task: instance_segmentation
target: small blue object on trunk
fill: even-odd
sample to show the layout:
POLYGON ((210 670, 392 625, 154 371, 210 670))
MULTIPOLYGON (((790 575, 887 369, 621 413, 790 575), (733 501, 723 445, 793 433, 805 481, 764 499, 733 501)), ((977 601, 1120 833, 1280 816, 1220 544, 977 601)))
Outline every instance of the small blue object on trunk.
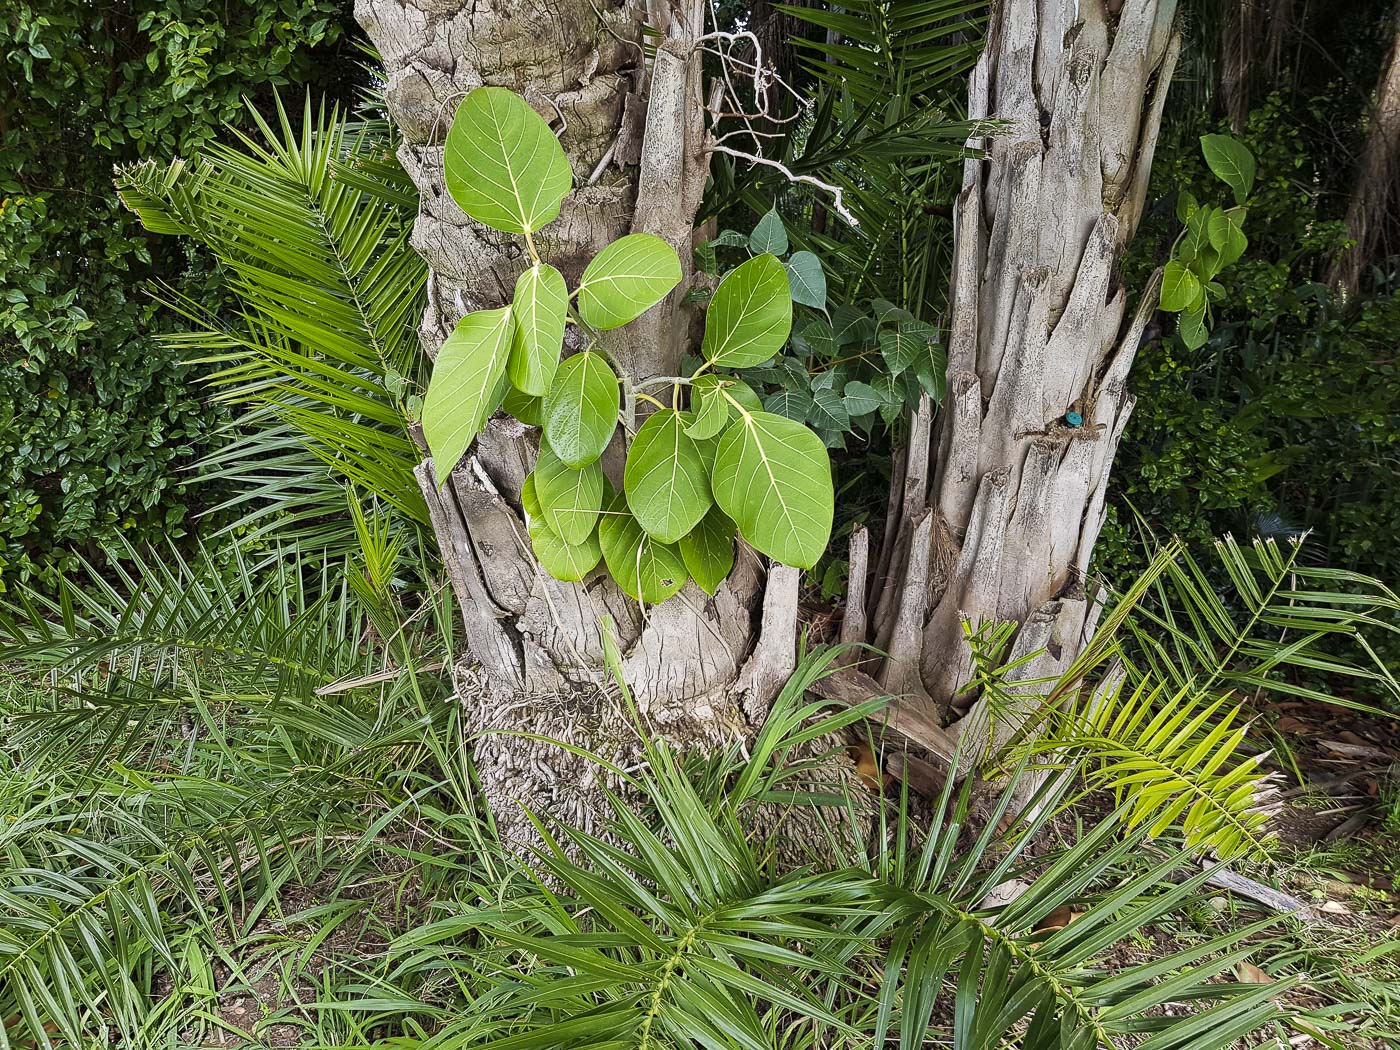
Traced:
POLYGON ((1080 427, 1083 423, 1083 418, 1082 414, 1076 411, 1070 411, 1065 413, 1064 418, 1065 423, 1071 427, 1080 427))

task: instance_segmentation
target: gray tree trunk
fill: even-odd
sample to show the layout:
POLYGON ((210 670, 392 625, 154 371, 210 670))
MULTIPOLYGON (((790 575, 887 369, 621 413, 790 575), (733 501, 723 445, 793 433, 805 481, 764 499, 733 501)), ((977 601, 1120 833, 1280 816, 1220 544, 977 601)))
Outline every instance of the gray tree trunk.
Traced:
MULTIPOLYGON (((986 160, 968 160, 955 215, 956 250, 946 403, 935 428, 926 403, 912 426, 902 483, 865 605, 873 639, 889 656, 875 673, 883 688, 902 695, 899 705, 959 715, 974 668, 962 625, 1009 621, 1020 625, 1010 657, 1040 654, 1016 674, 1020 680, 1053 676, 1070 666, 1092 634, 1099 607, 1085 591, 1086 572, 1105 514, 1105 495, 1114 453, 1134 405, 1125 383, 1146 322, 1157 305, 1156 281, 1138 292, 1140 305, 1132 317, 1117 268, 1143 212, 1162 109, 1180 47, 1175 0, 1003 0, 993 18, 986 49, 972 74, 969 115, 1006 121, 1005 132, 985 139, 986 160)), ((1020 703, 993 720, 985 697, 951 727, 950 740, 963 739, 962 771, 1018 730, 1045 690, 1027 689, 1020 703)))
MULTIPOLYGON (((973 77, 972 113, 1009 120, 1010 132, 987 140, 988 161, 969 161, 958 213, 958 254, 947 410, 935 431, 929 404, 918 414, 882 546, 868 579, 856 572, 843 639, 876 641, 889 651, 874 686, 903 694, 891 718, 903 735, 945 755, 948 742, 934 717, 967 679, 970 663, 958 621, 996 619, 1023 623, 1017 650, 1048 649, 1036 668, 1061 666, 1077 651, 1093 619, 1080 582, 1100 525, 1109 464, 1132 405, 1124 385, 1147 309, 1125 327, 1126 293, 1114 280, 1115 267, 1141 213, 1163 97, 1176 54, 1173 0, 1131 0, 1111 17, 1100 0, 1008 0, 994 17, 989 46, 973 77), (1077 431, 1057 421, 1074 405, 1086 419, 1077 431)), ((517 802, 589 827, 598 798, 591 764, 512 734, 539 734, 576 743, 626 763, 638 748, 602 669, 601 623, 614 623, 626 674, 648 730, 684 745, 715 746, 753 731, 796 661, 798 574, 742 550, 733 577, 711 599, 692 585, 645 616, 604 578, 566 585, 535 566, 515 499, 538 445, 531 429, 497 417, 437 493, 426 462, 419 472, 466 630, 470 658, 459 673, 460 692, 482 732, 475 758, 485 793, 508 838, 531 835, 517 802)), ((689 267, 693 224, 708 169, 702 84, 697 40, 704 32, 704 0, 496 0, 357 0, 356 13, 386 62, 388 106, 405 139, 400 155, 423 195, 413 243, 433 267, 421 337, 432 354, 465 311, 506 303, 525 260, 513 241, 467 220, 443 189, 441 144, 458 102, 471 88, 488 83, 519 90, 559 131, 577 186, 539 243, 543 255, 573 279, 601 246, 629 231, 666 237, 689 267), (654 58, 643 57, 638 16, 658 31, 654 58)), ((694 339, 695 321, 681 304, 687 279, 670 298, 628 329, 624 360, 635 379, 672 374, 694 339)))

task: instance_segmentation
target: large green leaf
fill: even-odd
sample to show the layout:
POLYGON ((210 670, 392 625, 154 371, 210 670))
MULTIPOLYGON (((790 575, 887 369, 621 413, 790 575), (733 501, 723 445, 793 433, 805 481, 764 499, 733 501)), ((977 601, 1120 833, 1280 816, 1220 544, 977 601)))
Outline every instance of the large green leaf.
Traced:
POLYGON ((550 448, 569 466, 579 468, 598 459, 610 440, 618 422, 619 388, 617 376, 603 357, 595 352, 586 351, 567 358, 559 368, 552 386, 544 401, 544 436, 550 448))
POLYGON ((536 490, 536 480, 533 474, 526 478, 520 498, 527 517, 527 530, 536 558, 550 575, 565 582, 581 581, 601 561, 602 553, 596 529, 591 529, 579 543, 569 543, 550 527, 544 514, 536 490))
POLYGON ((716 503, 734 520, 745 539, 758 550, 781 563, 810 569, 824 553, 830 534, 834 510, 834 494, 827 451, 816 434, 801 424, 769 412, 744 412, 721 437, 711 482, 716 503))
POLYGON ((1180 262, 1172 260, 1165 266, 1159 304, 1163 310, 1178 312, 1189 308, 1200 298, 1201 288, 1199 280, 1189 268, 1180 262))
POLYGON ((1208 235, 1211 246, 1219 253, 1219 268, 1223 269, 1231 265, 1242 257, 1248 246, 1248 240, 1242 229, 1240 217, 1242 210, 1234 209, 1230 211, 1218 211, 1212 214, 1208 223, 1208 235))
POLYGON ((652 604, 666 600, 681 589, 688 578, 685 564, 677 547, 660 543, 647 535, 628 509, 626 499, 618 493, 608 505, 599 521, 598 537, 603 557, 614 580, 623 591, 635 600, 652 604))
POLYGON ((504 392, 502 382, 512 341, 514 324, 510 307, 474 312, 463 317, 439 351, 424 402, 422 419, 424 436, 435 462, 438 485, 442 483, 500 402, 504 392))
POLYGON ((1247 148, 1229 135, 1212 134, 1201 137, 1202 151, 1208 165, 1214 173, 1232 189, 1237 203, 1242 205, 1253 187, 1256 171, 1255 159, 1247 148))
POLYGON ((664 239, 652 234, 643 233, 625 236, 609 244, 586 266, 577 293, 581 319, 595 329, 608 330, 628 323, 662 300, 682 278, 681 264, 674 250, 664 239))
POLYGON ((470 92, 461 104, 446 140, 443 173, 449 194, 467 215, 492 228, 516 234, 534 232, 556 218, 573 181, 568 160, 548 124, 515 92, 499 87, 479 87, 470 92))
POLYGON ((760 219, 749 238, 749 248, 756 254, 768 253, 779 256, 787 252, 789 244, 788 236, 782 218, 774 207, 760 219))
POLYGON ((714 365, 729 368, 755 367, 773 357, 785 344, 791 329, 792 303, 787 273, 781 262, 772 255, 760 255, 742 264, 725 277, 716 290, 708 309, 701 353, 714 365))
POLYGON ((543 422, 543 398, 525 394, 511 386, 507 391, 500 408, 524 424, 539 427, 543 422))
POLYGON ((542 445, 533 474, 535 490, 544 519, 550 527, 561 539, 570 544, 581 544, 593 530, 603 503, 604 480, 601 468, 596 461, 578 469, 569 467, 546 445, 542 445))
POLYGON ((938 332, 936 327, 925 322, 914 320, 901 322, 894 329, 886 328, 879 333, 878 342, 882 354, 892 374, 897 375, 915 366, 929 355, 929 347, 937 342, 938 332))
POLYGON ((537 263, 519 276, 515 288, 512 309, 516 324, 514 339, 507 366, 508 375, 515 388, 526 394, 539 396, 548 393, 558 367, 566 321, 568 292, 563 278, 558 270, 547 264, 537 263))
POLYGON ((789 278, 790 293, 793 301, 820 310, 825 310, 827 297, 827 282, 820 260, 814 253, 805 250, 796 252, 788 259, 785 265, 789 278))
POLYGON ((685 431, 687 421, 677 411, 661 410, 651 415, 638 431, 629 450, 624 475, 624 486, 628 505, 638 522, 648 534, 664 544, 675 543, 695 527, 713 504, 706 465, 695 442, 685 431))
POLYGON ((688 572, 706 593, 713 595, 732 569, 735 558, 735 524, 719 507, 713 506, 700 523, 677 543, 688 572))

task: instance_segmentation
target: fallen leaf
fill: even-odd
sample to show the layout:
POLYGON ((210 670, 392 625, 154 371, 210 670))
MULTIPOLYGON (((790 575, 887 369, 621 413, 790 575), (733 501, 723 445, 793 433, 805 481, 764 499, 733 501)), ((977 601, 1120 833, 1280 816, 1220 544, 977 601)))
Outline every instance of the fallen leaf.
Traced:
POLYGON ((1261 984, 1274 983, 1275 979, 1257 966, 1245 960, 1241 960, 1234 965, 1233 969, 1237 980, 1242 983, 1253 984, 1261 984))
POLYGON ((867 787, 874 791, 879 792, 891 782, 893 778, 882 771, 875 753, 868 743, 855 744, 853 756, 858 774, 867 787))
POLYGON ((1320 742, 1323 747, 1335 754, 1354 759, 1374 759, 1387 760, 1391 757, 1389 752, 1369 744, 1357 744, 1336 740, 1325 740, 1320 742))
POLYGON ((1032 931, 1037 934, 1052 933, 1064 928, 1072 922, 1082 917, 1085 913, 1073 910, 1069 905, 1062 905, 1051 911, 1032 931))
POLYGON ((1305 723, 1298 719, 1290 715, 1284 715, 1277 720, 1274 727, 1279 733, 1290 734, 1301 732, 1307 728, 1305 723))

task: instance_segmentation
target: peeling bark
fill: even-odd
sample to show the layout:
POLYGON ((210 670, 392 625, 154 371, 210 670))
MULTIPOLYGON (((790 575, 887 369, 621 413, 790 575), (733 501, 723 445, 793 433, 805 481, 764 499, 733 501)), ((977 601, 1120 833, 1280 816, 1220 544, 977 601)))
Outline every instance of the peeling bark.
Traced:
POLYGON ((933 438, 915 415, 900 492, 893 494, 883 549, 891 550, 871 582, 878 595, 871 637, 890 655, 875 676, 908 707, 930 706, 943 717, 970 702, 970 713, 951 728, 964 745, 959 774, 1002 747, 1043 702, 1046 689, 1018 691, 1009 710, 992 711, 987 698, 963 697, 974 668, 961 623, 1014 622, 1021 625, 1009 659, 1040 652, 1018 678, 1049 676, 1069 666, 1089 639, 1097 605, 1085 598, 1083 581, 1105 513, 1104 499, 1114 452, 1134 405, 1125 380, 1156 299, 1155 281, 1142 291, 1142 308, 1125 324, 1128 296, 1115 271, 1142 215, 1163 103, 1180 47, 1175 0, 1132 0, 1110 7, 1096 0, 1004 0, 994 17, 987 48, 970 79, 970 116, 1007 122, 1006 132, 970 144, 985 149, 985 159, 967 160, 955 218, 956 242, 949 347, 948 396, 933 438), (937 451, 932 486, 926 476, 931 447, 937 451))

